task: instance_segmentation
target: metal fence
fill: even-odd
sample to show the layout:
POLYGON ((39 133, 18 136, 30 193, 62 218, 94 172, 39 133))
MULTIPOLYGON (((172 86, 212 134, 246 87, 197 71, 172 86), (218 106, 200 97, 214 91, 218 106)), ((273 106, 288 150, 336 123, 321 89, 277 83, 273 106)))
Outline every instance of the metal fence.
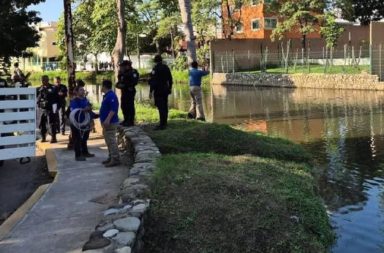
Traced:
POLYGON ((372 58, 371 55, 382 55, 378 48, 363 47, 357 48, 345 46, 344 50, 324 48, 322 50, 300 49, 291 50, 288 46, 282 46, 279 51, 271 51, 267 48, 261 48, 258 52, 246 51, 234 52, 236 51, 216 52, 212 52, 212 71, 220 73, 249 72, 258 72, 299 73, 356 73, 360 71, 371 72, 371 64, 377 65, 380 59, 372 58))
POLYGON ((1 88, 0 91, 0 160, 4 160, 17 158, 30 157, 35 155, 35 144, 36 136, 35 132, 36 126, 36 89, 32 88, 1 88))

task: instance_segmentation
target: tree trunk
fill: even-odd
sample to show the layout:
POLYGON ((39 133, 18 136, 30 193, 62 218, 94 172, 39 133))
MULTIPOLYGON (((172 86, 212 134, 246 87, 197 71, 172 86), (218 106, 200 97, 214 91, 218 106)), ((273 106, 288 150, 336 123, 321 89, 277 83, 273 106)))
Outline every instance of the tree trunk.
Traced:
POLYGON ((74 59, 74 43, 73 38, 72 19, 71 0, 64 0, 64 8, 65 32, 66 50, 67 64, 68 78, 68 82, 70 93, 71 95, 75 85, 75 79, 76 81, 75 72, 75 68, 76 70, 74 59))
POLYGON ((123 60, 124 56, 125 48, 126 24, 124 12, 125 6, 125 0, 116 0, 117 10, 118 21, 118 25, 117 36, 115 46, 113 50, 113 60, 114 66, 115 80, 117 80, 119 71, 120 70, 119 63, 123 60))
POLYGON ((98 57, 98 53, 93 54, 95 55, 95 73, 98 74, 99 70, 98 57))
POLYGON ((189 0, 178 0, 181 14, 182 21, 184 25, 184 32, 186 37, 187 45, 187 52, 188 60, 189 62, 196 61, 197 59, 196 51, 195 36, 194 36, 192 20, 191 15, 191 1, 189 0))
POLYGON ((306 35, 302 35, 302 47, 305 51, 306 47, 306 35))

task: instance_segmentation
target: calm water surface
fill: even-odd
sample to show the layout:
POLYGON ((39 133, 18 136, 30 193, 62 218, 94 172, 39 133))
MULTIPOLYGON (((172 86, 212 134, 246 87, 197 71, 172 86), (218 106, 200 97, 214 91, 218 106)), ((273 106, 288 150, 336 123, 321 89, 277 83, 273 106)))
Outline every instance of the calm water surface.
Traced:
MULTIPOLYGON (((318 181, 321 195, 325 202, 334 228, 338 236, 338 240, 331 251, 337 253, 384 252, 384 111, 384 92, 364 91, 346 91, 305 89, 245 88, 214 86, 211 90, 205 91, 204 105, 208 120, 212 122, 239 125, 250 131, 261 131, 271 135, 286 138, 303 145, 314 157, 320 175, 318 181)), ((171 106, 183 110, 187 110, 189 106, 189 100, 188 89, 178 86, 173 91, 170 102, 171 106)), ((100 102, 99 90, 98 86, 88 86, 89 96, 96 102, 100 102)), ((139 87, 137 95, 138 100, 147 100, 149 89, 144 85, 139 87)))

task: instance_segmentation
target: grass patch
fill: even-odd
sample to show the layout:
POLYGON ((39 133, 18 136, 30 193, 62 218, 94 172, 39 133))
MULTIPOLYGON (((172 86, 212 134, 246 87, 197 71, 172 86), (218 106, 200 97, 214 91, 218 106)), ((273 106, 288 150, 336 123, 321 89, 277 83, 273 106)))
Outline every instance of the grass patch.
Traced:
POLYGON ((152 204, 148 219, 146 219, 145 252, 157 253, 212 252, 228 253, 239 252, 244 253, 253 252, 325 252, 334 239, 333 234, 328 222, 328 218, 320 200, 314 193, 313 181, 308 165, 249 156, 228 156, 217 154, 190 154, 165 155, 160 159, 152 181, 152 204))
MULTIPOLYGON (((135 104, 136 114, 136 122, 139 123, 154 123, 159 121, 159 114, 157 108, 154 107, 149 104, 143 103, 137 103, 135 104)), ((184 112, 179 110, 174 109, 170 109, 169 111, 168 118, 172 120, 173 119, 187 118, 187 113, 184 112)))
POLYGON ((303 162, 309 162, 312 158, 302 147, 284 139, 268 137, 264 135, 256 133, 249 133, 238 130, 226 125, 203 123, 185 120, 169 121, 169 127, 163 131, 154 131, 148 128, 147 132, 153 139, 160 149, 163 154, 175 153, 198 152, 205 153, 216 153, 228 155, 238 155, 249 154, 257 156, 273 158, 280 160, 285 160, 303 162))
MULTIPOLYGON (((307 73, 330 74, 354 74, 369 73, 370 69, 370 65, 362 65, 357 67, 353 66, 332 66, 332 68, 328 67, 325 73, 324 66, 318 65, 311 65, 310 70, 308 70, 308 67, 299 65, 296 68, 296 70, 292 67, 289 68, 288 73, 291 74, 303 74, 307 73)), ((267 69, 267 73, 272 74, 285 74, 286 72, 285 68, 278 67, 280 68, 269 68, 267 69)), ((260 73, 260 71, 250 71, 252 72, 247 71, 247 72, 252 73, 260 73)))

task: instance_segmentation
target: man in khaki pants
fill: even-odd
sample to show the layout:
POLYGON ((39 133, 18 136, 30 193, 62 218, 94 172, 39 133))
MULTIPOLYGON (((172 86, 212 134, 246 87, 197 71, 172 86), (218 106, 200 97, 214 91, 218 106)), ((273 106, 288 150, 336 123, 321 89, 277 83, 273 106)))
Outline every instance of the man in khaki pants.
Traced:
POLYGON ((189 82, 190 88, 191 102, 191 106, 188 115, 189 118, 193 118, 198 120, 205 121, 205 117, 203 108, 201 87, 202 77, 209 74, 209 72, 207 71, 199 70, 198 68, 198 64, 195 60, 191 65, 191 69, 189 71, 189 82))
POLYGON ((102 83, 102 91, 104 94, 103 100, 100 109, 100 117, 101 123, 103 130, 103 134, 106 144, 108 148, 109 156, 107 160, 103 161, 104 167, 112 167, 116 166, 120 164, 120 157, 116 137, 117 126, 119 121, 118 116, 118 112, 119 104, 118 99, 116 95, 112 90, 112 82, 109 80, 104 80, 102 83))

